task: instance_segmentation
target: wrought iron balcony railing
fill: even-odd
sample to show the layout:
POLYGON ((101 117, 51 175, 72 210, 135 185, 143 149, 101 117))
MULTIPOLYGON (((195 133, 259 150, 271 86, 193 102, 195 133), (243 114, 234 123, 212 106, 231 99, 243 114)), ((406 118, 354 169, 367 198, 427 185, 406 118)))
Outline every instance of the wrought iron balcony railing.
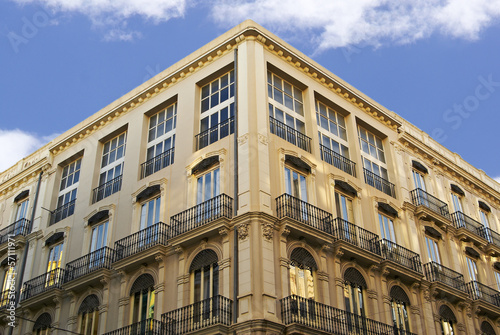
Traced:
POLYGON ((175 215, 170 218, 170 236, 174 237, 199 227, 223 217, 231 219, 233 214, 233 202, 232 198, 225 194, 221 194, 217 196, 191 208, 175 215))
POLYGON ((209 129, 204 131, 200 133, 195 136, 196 150, 199 150, 213 143, 214 143, 227 136, 234 133, 234 117, 230 117, 229 119, 223 121, 209 129))
POLYGON ((423 206, 428 208, 432 211, 450 220, 450 216, 448 206, 446 203, 433 196, 418 187, 417 189, 411 191, 411 195, 412 203, 416 206, 423 206))
POLYGON ((454 225, 457 229, 462 228, 464 228, 468 230, 481 237, 486 238, 486 235, 482 235, 486 232, 482 229, 480 229, 484 226, 479 222, 475 220, 463 213, 459 211, 452 213, 451 216, 454 225))
POLYGON ((308 152, 311 152, 311 138, 302 133, 295 129, 283 123, 272 117, 270 117, 270 132, 287 141, 308 152))
POLYGON ((148 227, 115 242, 114 255, 115 253, 114 262, 115 262, 148 249, 157 245, 162 245, 166 246, 169 238, 169 228, 164 222, 159 222, 149 227, 148 227))
POLYGON ((232 322, 232 300, 222 296, 218 295, 211 298, 206 299, 184 307, 162 314, 162 322, 170 328, 174 330, 173 334, 184 334, 218 324, 221 324, 229 326, 232 322))
POLYGON ((328 333, 333 334, 345 335, 356 334, 376 335, 387 334, 414 335, 414 334, 398 328, 394 325, 389 325, 352 313, 326 305, 294 295, 280 299, 282 321, 286 325, 294 323, 299 324, 328 333))
POLYGON ((347 221, 337 217, 334 221, 334 225, 333 234, 337 239, 342 240, 361 248, 376 254, 381 255, 380 245, 379 240, 379 236, 369 231, 355 225, 347 221))
POLYGON ((500 292, 489 287, 476 281, 471 281, 466 284, 467 290, 472 300, 482 300, 494 305, 500 307, 500 292))
POLYGON ((407 268, 417 272, 422 273, 422 267, 420 257, 420 255, 391 241, 383 238, 380 242, 381 246, 382 258, 392 261, 401 265, 407 268))
POLYGON ((276 198, 277 212, 278 218, 288 217, 293 219, 329 234, 333 233, 332 229, 333 219, 332 215, 326 211, 323 210, 288 194, 284 194, 276 198))
POLYGON ((321 157, 323 161, 327 162, 328 164, 332 165, 341 170, 355 177, 356 177, 355 162, 354 162, 334 151, 320 144, 321 157))
POLYGON ((113 261, 114 254, 114 250, 108 247, 104 247, 94 251, 84 256, 67 263, 65 270, 66 270, 65 283, 86 275, 90 273, 104 268, 109 270, 113 261))
POLYGON ((146 177, 170 165, 174 163, 174 149, 176 148, 172 148, 156 156, 141 164, 141 179, 146 177))
POLYGON ((31 221, 23 218, 8 226, 7 227, 0 230, 0 244, 2 244, 8 241, 9 237, 12 238, 19 235, 27 236, 31 231, 31 221))
POLYGON ((175 335, 175 333, 164 324, 160 321, 151 318, 138 322, 134 323, 130 325, 110 332, 105 333, 105 335, 175 335))
POLYGON ((431 262, 424 264, 424 272, 427 279, 431 282, 440 282, 444 284, 452 287, 461 291, 465 291, 465 284, 463 275, 440 264, 436 262, 431 262))
POLYGON ((98 202, 99 201, 119 191, 120 191, 122 183, 122 175, 119 176, 99 186, 93 190, 93 198, 92 203, 98 202))
POLYGON ((50 225, 54 224, 72 215, 73 215, 75 206, 76 199, 73 200, 55 209, 51 214, 50 221, 50 225))
POLYGON ((22 287, 21 294, 21 301, 25 300, 50 290, 54 288, 61 288, 64 281, 65 273, 64 269, 60 268, 57 268, 44 274, 34 278, 24 283, 22 287))
POLYGON ((488 242, 498 247, 500 247, 500 234, 499 234, 491 229, 483 226, 481 226, 480 231, 480 236, 483 236, 486 240, 487 238, 488 242))
POLYGON ((364 175, 365 183, 373 187, 394 198, 396 197, 395 194, 395 185, 387 180, 381 177, 366 169, 362 169, 364 170, 364 175))

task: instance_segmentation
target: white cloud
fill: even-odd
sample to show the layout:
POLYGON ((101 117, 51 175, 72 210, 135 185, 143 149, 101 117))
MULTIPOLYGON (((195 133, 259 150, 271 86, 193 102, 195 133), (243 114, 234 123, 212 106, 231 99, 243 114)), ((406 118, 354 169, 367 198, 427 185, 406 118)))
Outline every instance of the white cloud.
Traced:
POLYGON ((0 129, 0 157, 3 157, 0 161, 0 172, 1 172, 9 168, 26 156, 32 153, 58 135, 54 134, 47 136, 40 136, 17 129, 11 130, 4 130, 0 129))
POLYGON ((493 178, 496 182, 500 183, 500 176, 493 178))
POLYGON ((206 6, 208 12, 214 21, 226 27, 237 24, 246 19, 250 18, 284 36, 298 36, 309 39, 313 47, 320 50, 355 45, 371 45, 378 46, 390 43, 410 43, 437 34, 471 40, 477 39, 483 30, 497 23, 500 18, 500 0, 353 0, 349 1, 331 0, 211 0, 205 2, 194 0, 11 0, 20 3, 37 3, 48 7, 56 11, 70 13, 80 13, 88 16, 95 26, 107 26, 111 31, 119 27, 124 31, 108 33, 107 39, 131 40, 138 36, 122 28, 129 18, 137 16, 157 23, 186 15, 190 7, 199 6, 206 6))

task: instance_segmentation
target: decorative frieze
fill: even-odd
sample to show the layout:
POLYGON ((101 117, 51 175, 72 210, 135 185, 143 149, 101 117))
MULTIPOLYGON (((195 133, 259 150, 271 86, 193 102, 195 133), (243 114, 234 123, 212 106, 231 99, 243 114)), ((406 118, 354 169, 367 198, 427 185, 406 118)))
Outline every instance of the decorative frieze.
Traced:
POLYGON ((185 274, 185 275, 178 276, 177 279, 177 283, 178 285, 187 284, 189 283, 189 274, 185 274))
POLYGON ((269 241, 272 240, 274 233, 274 225, 270 223, 266 222, 262 223, 262 231, 264 239, 269 241))
POLYGON ((230 263, 231 259, 230 258, 226 258, 224 259, 223 259, 218 262, 219 270, 221 270, 221 271, 226 268, 230 267, 230 263))
POLYGON ((243 241, 247 239, 249 232, 249 224, 247 223, 240 223, 237 227, 237 229, 239 240, 243 241))

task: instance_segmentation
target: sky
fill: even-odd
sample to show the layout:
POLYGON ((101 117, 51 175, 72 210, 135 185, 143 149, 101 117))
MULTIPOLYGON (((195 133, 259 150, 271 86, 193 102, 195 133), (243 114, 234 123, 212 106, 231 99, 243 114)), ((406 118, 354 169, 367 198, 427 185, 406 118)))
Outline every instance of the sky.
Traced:
POLYGON ((500 149, 498 131, 500 117, 500 0, 353 0, 349 1, 329 0, 151 0, 146 2, 139 0, 0 0, 0 172, 6 169, 41 146, 163 70, 246 19, 251 19, 277 35, 376 101, 405 118, 464 159, 500 182, 500 149))

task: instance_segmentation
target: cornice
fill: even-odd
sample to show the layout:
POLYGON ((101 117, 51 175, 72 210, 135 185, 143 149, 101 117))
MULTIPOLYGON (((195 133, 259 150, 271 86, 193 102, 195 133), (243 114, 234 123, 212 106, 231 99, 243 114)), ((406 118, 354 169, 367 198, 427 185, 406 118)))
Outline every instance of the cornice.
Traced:
MULTIPOLYGON (((35 182, 38 177, 40 172, 47 172, 51 166, 48 159, 48 150, 46 155, 42 157, 42 153, 34 157, 31 155, 23 159, 14 166, 10 168, 0 175, 0 197, 8 197, 19 191, 21 189, 35 182)), ((45 147, 39 150, 46 150, 45 147)))

